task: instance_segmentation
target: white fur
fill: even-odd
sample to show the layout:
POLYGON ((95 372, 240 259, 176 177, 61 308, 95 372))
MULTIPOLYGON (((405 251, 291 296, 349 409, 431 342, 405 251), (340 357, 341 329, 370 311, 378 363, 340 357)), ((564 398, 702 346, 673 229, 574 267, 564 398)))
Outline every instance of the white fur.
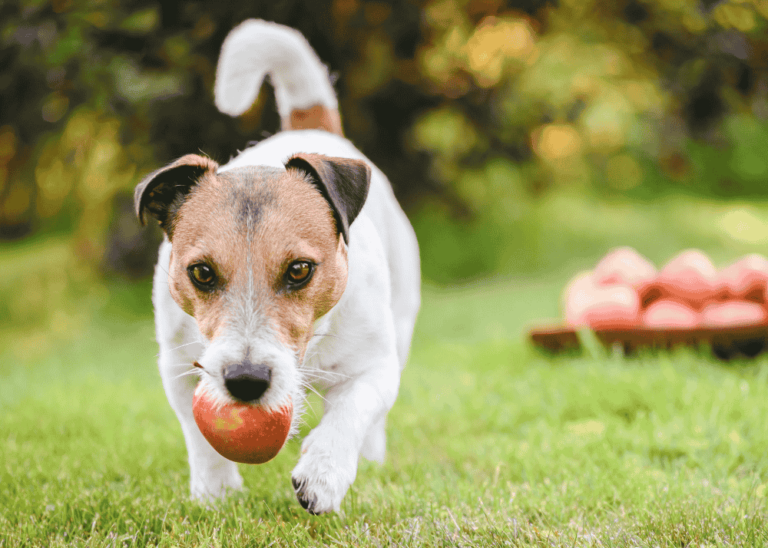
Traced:
MULTIPOLYGON (((167 290, 171 245, 167 240, 162 244, 154 280, 153 302, 155 307, 157 337, 160 347, 160 370, 167 396, 181 423, 189 454, 192 496, 203 499, 216 498, 243 485, 236 465, 217 454, 199 432, 192 414, 192 398, 197 378, 188 374, 194 361, 203 366, 202 383, 220 402, 231 401, 222 380, 222 366, 242 358, 247 349, 258 354, 254 359, 271 366, 273 379, 261 402, 268 407, 281 406, 290 396, 294 405, 294 434, 303 409, 304 385, 310 382, 326 390, 324 415, 319 425, 303 440, 301 457, 292 474, 297 493, 314 514, 338 510, 343 497, 356 476, 359 456, 381 462, 385 454, 385 419, 398 393, 401 369, 405 366, 420 300, 420 274, 418 248, 414 232, 394 196, 387 178, 346 139, 321 130, 285 131, 246 150, 219 171, 255 165, 280 167, 296 152, 317 153, 366 161, 372 168, 371 188, 365 206, 350 228, 348 283, 339 303, 315 323, 315 333, 300 364, 295 353, 283 347, 259 314, 258 301, 253 295, 232 295, 227 307, 236 312, 226 334, 209 341, 202 336, 194 319, 179 308, 167 290)), ((297 39, 295 31, 263 22, 249 21, 238 27, 226 41, 222 57, 227 57, 229 47, 254 47, 249 32, 267 29, 277 33, 269 39, 280 59, 281 45, 297 39)), ((227 86, 240 84, 228 77, 227 63, 220 63, 217 96, 229 96, 227 86)), ((294 66, 277 65, 278 73, 272 76, 277 84, 293 78, 294 66)), ((303 68, 306 78, 327 82, 327 75, 312 75, 303 68)), ((263 50, 250 51, 246 59, 255 59, 263 50)), ((278 97, 293 96, 289 93, 278 87, 278 97)), ((313 87, 322 88, 316 80, 313 87)))
POLYGON ((244 22, 230 32, 223 45, 218 64, 215 87, 215 102, 220 111, 234 116, 242 114, 251 106, 256 98, 265 75, 269 74, 274 84, 279 114, 286 118, 293 109, 305 109, 315 105, 321 105, 333 109, 337 109, 337 100, 329 80, 327 71, 305 38, 297 31, 274 23, 252 19, 244 22))

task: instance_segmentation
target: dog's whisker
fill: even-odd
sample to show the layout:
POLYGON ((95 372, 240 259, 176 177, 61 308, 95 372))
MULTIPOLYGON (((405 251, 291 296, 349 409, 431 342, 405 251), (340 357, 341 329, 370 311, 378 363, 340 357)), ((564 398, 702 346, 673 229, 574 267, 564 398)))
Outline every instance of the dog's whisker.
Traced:
POLYGON ((177 379, 185 376, 198 375, 201 373, 198 369, 192 369, 183 372, 175 376, 174 379, 177 379))
MULTIPOLYGON (((320 399, 323 404, 323 405, 327 405, 328 402, 326 398, 315 390, 308 388, 308 391, 313 392, 320 399)), ((308 405, 312 405, 310 402, 308 405)))
POLYGON ((307 388, 316 389, 312 383, 306 380, 303 380, 303 379, 299 381, 299 385, 304 387, 307 388))
MULTIPOLYGON (((317 416, 317 413, 312 403, 312 402, 307 401, 306 404, 309 408, 313 415, 317 416)), ((299 417, 298 422, 299 426, 303 426, 308 424, 306 419, 303 416, 299 417)))
POLYGON ((301 383, 301 386, 317 395, 322 401, 327 403, 327 401, 325 397, 316 389, 311 385, 303 383, 301 383))
POLYGON ((167 366, 174 367, 174 368, 183 367, 190 367, 194 365, 190 362, 172 362, 167 364, 167 366))
POLYGON ((337 339, 348 343, 348 339, 345 338, 340 336, 328 333, 315 333, 317 334, 313 334, 311 338, 319 337, 320 338, 327 337, 337 339))
POLYGON ((173 348, 167 350, 170 351, 174 351, 194 344, 198 344, 203 345, 203 343, 199 341, 190 341, 192 342, 185 343, 173 348))
POLYGON ((307 372, 312 375, 316 375, 318 376, 323 375, 331 377, 343 378, 347 379, 352 377, 346 374, 334 371, 324 370, 308 370, 307 372))
POLYGON ((337 372, 322 370, 299 369, 308 379, 321 380, 346 379, 352 378, 350 377, 352 376, 337 372))

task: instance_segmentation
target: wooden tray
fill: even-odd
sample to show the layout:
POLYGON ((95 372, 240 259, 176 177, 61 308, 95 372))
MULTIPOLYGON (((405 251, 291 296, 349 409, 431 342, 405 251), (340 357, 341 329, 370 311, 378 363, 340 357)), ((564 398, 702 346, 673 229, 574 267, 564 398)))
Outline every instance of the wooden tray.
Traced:
MULTIPOLYGON (((753 357, 760 353, 768 347, 768 323, 764 324, 714 329, 669 329, 665 330, 641 328, 614 330, 594 330, 595 337, 606 347, 612 348, 618 346, 628 355, 640 348, 656 348, 667 349, 678 345, 697 346, 704 344, 709 345, 716 356, 722 359, 728 359, 740 356, 753 357)), ((581 344, 578 331, 571 327, 561 326, 544 326, 530 330, 529 336, 535 346, 554 353, 577 350, 581 348, 581 344)))

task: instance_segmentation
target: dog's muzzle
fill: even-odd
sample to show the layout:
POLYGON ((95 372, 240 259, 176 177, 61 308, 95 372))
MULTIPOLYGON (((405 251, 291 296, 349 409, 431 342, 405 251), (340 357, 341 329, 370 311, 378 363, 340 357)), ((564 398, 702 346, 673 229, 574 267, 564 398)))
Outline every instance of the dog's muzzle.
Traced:
POLYGON ((270 386, 271 376, 271 368, 263 364, 253 364, 247 360, 242 362, 229 365, 225 368, 223 377, 226 388, 233 397, 244 402, 251 402, 260 398, 270 386))

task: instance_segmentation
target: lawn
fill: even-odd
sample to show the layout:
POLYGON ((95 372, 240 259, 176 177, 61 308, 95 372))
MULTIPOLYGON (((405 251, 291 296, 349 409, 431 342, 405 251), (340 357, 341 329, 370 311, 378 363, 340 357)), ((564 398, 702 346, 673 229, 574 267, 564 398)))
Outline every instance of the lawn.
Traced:
MULTIPOLYGON (((570 276, 593 263, 610 245, 633 244, 659 265, 684 246, 702 246, 721 265, 744 253, 768 249, 768 204, 742 204, 680 198, 656 203, 601 203, 560 197, 537 205, 535 221, 495 244, 472 233, 429 234, 429 223, 419 225, 425 263, 434 278, 462 266, 447 260, 474 260, 471 251, 492 256, 493 246, 510 251, 494 268, 509 273, 493 280, 450 287, 424 284, 424 302, 398 401, 389 416, 389 455, 385 466, 363 463, 338 515, 308 516, 295 499, 289 475, 297 460, 300 440, 291 440, 277 458, 262 466, 241 466, 247 489, 210 509, 189 499, 186 454, 181 429, 165 398, 157 371, 149 283, 100 282, 81 267, 65 237, 0 247, 0 268, 7 283, 0 287, 0 317, 15 318, 0 325, 0 546, 302 546, 306 545, 417 546, 763 546, 768 542, 768 357, 725 363, 712 359, 705 349, 643 354, 627 359, 591 346, 583 354, 551 358, 530 348, 524 334, 531 321, 559 316, 559 293, 570 276)), ((318 423, 322 401, 313 394, 307 424, 318 423)))
MULTIPOLYGON (((526 344, 522 331, 532 319, 556 315, 562 276, 549 278, 500 280, 452 289, 425 287, 424 305, 410 362, 389 421, 389 456, 385 466, 363 463, 338 515, 311 517, 298 506, 290 482, 290 472, 297 459, 299 442, 293 439, 272 463, 242 467, 247 489, 211 509, 187 499, 188 469, 181 430, 165 399, 157 371, 147 286, 110 285, 107 302, 79 333, 24 360, 6 354, 0 373, 0 546, 301 546, 305 545, 418 546, 697 546, 762 545, 768 542, 768 425, 768 359, 725 364, 693 351, 641 355, 630 360, 593 350, 585 355, 555 358, 540 355, 526 344)), ((322 401, 313 398, 309 424, 316 423, 322 401)))

